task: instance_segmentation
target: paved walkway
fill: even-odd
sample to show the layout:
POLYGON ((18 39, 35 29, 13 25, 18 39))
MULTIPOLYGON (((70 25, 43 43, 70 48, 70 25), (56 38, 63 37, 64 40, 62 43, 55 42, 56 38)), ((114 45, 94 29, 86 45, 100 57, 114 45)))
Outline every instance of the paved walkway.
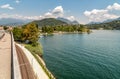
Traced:
POLYGON ((0 79, 11 79, 11 38, 10 34, 5 33, 5 35, 0 41, 0 79))

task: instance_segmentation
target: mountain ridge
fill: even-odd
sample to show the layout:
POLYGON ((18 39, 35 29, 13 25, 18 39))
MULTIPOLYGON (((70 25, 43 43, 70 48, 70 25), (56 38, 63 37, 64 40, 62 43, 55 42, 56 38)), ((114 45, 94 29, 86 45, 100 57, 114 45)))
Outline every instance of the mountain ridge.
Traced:
POLYGON ((94 21, 87 24, 98 24, 111 22, 115 20, 120 20, 120 17, 119 17, 115 19, 108 19, 101 22, 94 22, 94 21))
POLYGON ((44 18, 46 19, 31 21, 35 23, 40 27, 45 26, 53 26, 66 25, 67 23, 60 20, 58 20, 54 18, 44 18))
POLYGON ((56 19, 66 22, 66 23, 75 25, 79 24, 79 22, 75 20, 71 21, 65 18, 60 17, 56 18, 56 19))
POLYGON ((10 26, 14 26, 26 24, 27 23, 31 21, 18 19, 12 18, 1 18, 0 21, 0 25, 10 26))
POLYGON ((93 29, 98 29, 102 28, 103 29, 116 30, 120 30, 120 18, 118 18, 114 20, 109 22, 104 23, 103 21, 103 23, 95 24, 88 24, 85 26, 88 26, 88 28, 93 29))

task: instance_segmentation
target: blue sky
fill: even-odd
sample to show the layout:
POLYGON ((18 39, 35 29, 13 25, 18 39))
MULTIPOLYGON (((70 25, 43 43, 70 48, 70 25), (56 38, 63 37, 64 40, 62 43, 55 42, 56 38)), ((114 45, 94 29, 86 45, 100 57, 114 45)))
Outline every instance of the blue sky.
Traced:
POLYGON ((103 21, 107 19, 112 19, 120 17, 120 1, 118 0, 0 0, 0 18, 11 18, 26 19, 36 19, 51 18, 63 17, 68 19, 72 21, 75 20, 80 21, 78 22, 85 24, 83 23, 88 23, 92 21, 99 22, 99 21, 103 21))

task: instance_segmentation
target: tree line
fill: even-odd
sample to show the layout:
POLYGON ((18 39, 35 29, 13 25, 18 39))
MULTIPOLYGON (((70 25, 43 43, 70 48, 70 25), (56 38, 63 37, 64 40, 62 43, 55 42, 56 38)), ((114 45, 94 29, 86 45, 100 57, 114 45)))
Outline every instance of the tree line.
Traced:
POLYGON ((90 29, 100 29, 100 28, 108 30, 120 30, 120 20, 113 20, 115 21, 104 23, 95 24, 91 24, 85 25, 90 29))
POLYGON ((59 26, 45 26, 41 27, 42 32, 44 33, 48 33, 59 32, 59 31, 64 32, 89 32, 90 31, 86 26, 82 25, 61 25, 59 26))
POLYGON ((80 32, 80 33, 84 32, 88 32, 89 34, 90 30, 84 25, 66 25, 52 26, 44 26, 40 28, 38 26, 36 23, 32 22, 33 23, 30 23, 26 25, 18 27, 14 27, 13 32, 14 37, 15 41, 23 42, 31 44, 34 46, 38 44, 39 34, 40 36, 40 31, 41 29, 41 33, 52 33, 61 31, 62 32, 80 32))

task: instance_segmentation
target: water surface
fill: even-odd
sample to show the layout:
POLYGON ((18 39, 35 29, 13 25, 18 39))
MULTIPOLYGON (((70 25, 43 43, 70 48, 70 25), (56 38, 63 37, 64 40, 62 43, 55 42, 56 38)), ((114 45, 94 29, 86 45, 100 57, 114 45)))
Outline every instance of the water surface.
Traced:
POLYGON ((41 44, 42 43, 44 50, 44 59, 49 70, 54 74, 57 79, 120 79, 120 31, 114 31, 108 30, 110 31, 104 30, 100 30, 98 31, 93 31, 93 33, 89 34, 64 34, 51 36, 43 37, 40 40, 41 44))

